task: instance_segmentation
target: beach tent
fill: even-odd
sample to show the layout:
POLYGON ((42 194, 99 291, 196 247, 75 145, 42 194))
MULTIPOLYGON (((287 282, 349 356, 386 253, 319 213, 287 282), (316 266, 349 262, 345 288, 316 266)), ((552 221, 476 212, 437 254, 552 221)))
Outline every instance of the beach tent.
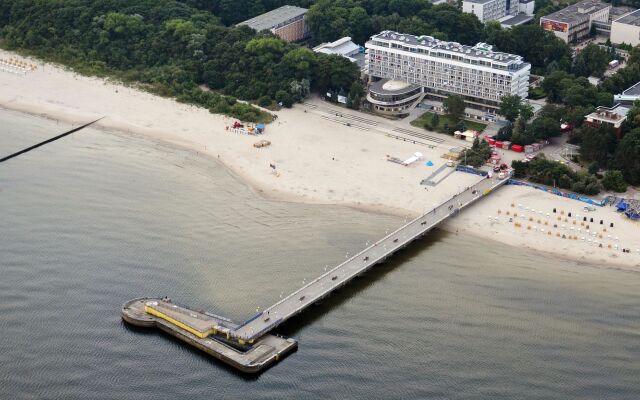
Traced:
POLYGON ((629 205, 622 200, 621 199, 617 205, 617 212, 623 212, 627 210, 628 206, 629 205))
POLYGON ((430 160, 426 162, 425 165, 428 166, 432 166, 434 165, 432 161, 430 160))
POLYGON ((402 164, 406 166, 411 164, 423 158, 423 154, 419 152, 415 152, 412 156, 402 162, 402 164))

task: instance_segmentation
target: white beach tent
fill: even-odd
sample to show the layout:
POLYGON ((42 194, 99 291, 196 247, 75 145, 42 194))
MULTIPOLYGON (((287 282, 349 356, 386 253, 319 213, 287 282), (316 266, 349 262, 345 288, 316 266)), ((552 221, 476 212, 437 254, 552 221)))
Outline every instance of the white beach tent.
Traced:
POLYGON ((415 152, 412 156, 402 162, 403 165, 407 166, 419 160, 423 159, 423 154, 419 152, 415 152))

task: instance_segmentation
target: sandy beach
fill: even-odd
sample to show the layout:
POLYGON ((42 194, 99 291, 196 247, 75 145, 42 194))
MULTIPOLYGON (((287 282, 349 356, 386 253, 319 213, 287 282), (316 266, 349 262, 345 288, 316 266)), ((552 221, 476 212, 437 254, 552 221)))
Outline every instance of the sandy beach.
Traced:
MULTIPOLYGON (((270 199, 340 205, 410 217, 415 216, 477 181, 479 177, 449 170, 442 156, 449 148, 469 144, 438 134, 424 131, 428 138, 418 139, 407 134, 406 130, 421 132, 404 121, 399 122, 335 107, 318 99, 277 112, 278 120, 268 125, 263 136, 240 135, 228 129, 235 119, 212 114, 207 110, 183 104, 102 79, 81 76, 52 65, 31 61, 38 64, 38 69, 23 76, 0 71, 0 107, 78 124, 102 117, 97 127, 101 129, 126 132, 177 145, 208 156, 223 164, 258 193, 270 199), (408 167, 387 161, 387 156, 406 159, 416 152, 422 153, 424 158, 408 167), (436 187, 421 185, 420 181, 436 173, 436 187), (271 146, 258 149, 252 145, 260 139, 270 140, 271 146), (434 166, 424 165, 429 160, 434 166)), ((565 258, 592 263, 640 268, 640 225, 615 212, 614 208, 603 208, 593 212, 582 212, 582 203, 522 187, 504 187, 448 222, 444 228, 492 239, 512 246, 548 252, 565 258), (597 222, 590 224, 589 235, 596 228, 608 227, 608 232, 597 231, 595 239, 600 243, 589 242, 579 220, 554 221, 553 207, 573 215, 585 215, 597 222), (522 221, 522 228, 509 221, 506 211, 535 218, 522 221), (562 235, 580 236, 576 239, 562 239, 562 235), (622 253, 621 248, 630 248, 632 253, 622 253), (577 235, 578 226, 584 234, 577 235)), ((0 58, 21 58, 15 54, 0 51, 0 58)))

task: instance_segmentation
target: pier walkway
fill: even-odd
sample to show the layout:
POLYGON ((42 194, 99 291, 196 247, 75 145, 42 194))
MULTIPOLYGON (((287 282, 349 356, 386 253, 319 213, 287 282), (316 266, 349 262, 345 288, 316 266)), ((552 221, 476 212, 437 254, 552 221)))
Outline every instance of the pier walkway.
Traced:
POLYGON ((486 178, 459 193, 374 243, 334 268, 325 273, 263 311, 257 314, 229 333, 231 337, 235 338, 242 343, 252 341, 262 336, 291 317, 328 295, 333 291, 349 282, 354 277, 364 272, 377 263, 382 261, 414 240, 420 237, 443 221, 497 188, 506 183, 508 179, 486 178))

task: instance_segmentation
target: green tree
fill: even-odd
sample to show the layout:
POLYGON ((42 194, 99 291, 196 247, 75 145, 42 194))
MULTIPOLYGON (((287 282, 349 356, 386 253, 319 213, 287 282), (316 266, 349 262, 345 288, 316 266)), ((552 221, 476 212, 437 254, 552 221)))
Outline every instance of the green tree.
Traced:
POLYGON ((306 48, 297 48, 285 53, 282 57, 279 65, 280 71, 282 75, 296 79, 307 79, 311 76, 316 67, 317 60, 316 59, 316 54, 312 51, 306 48))
POLYGON ((537 118, 531 122, 531 123, 527 128, 527 132, 532 138, 534 140, 548 139, 548 138, 560 136, 560 122, 556 119, 550 116, 542 115, 537 118))
POLYGON ((582 129, 581 136, 580 157, 586 160, 598 162, 599 165, 608 165, 609 162, 616 148, 617 139, 611 127, 603 125, 598 128, 587 127, 582 129))
POLYGON ((348 97, 348 102, 347 104, 349 108, 358 109, 360 105, 361 98, 363 97, 365 93, 364 86, 359 82, 355 81, 351 86, 348 97))
POLYGON ((522 102, 520 106, 519 114, 520 118, 522 118, 523 121, 527 122, 533 117, 534 113, 534 109, 532 105, 530 103, 526 102, 522 102))
POLYGON ((463 118, 465 110, 465 106, 464 101, 460 96, 455 95, 451 95, 443 101, 443 107, 447 115, 453 120, 457 123, 459 121, 463 118))
POLYGON ((517 119, 520 113, 522 98, 518 95, 507 95, 502 97, 500 104, 499 114, 505 117, 508 121, 513 122, 517 119))
POLYGON ((621 172, 617 170, 608 170, 605 174, 602 180, 602 184, 606 190, 609 190, 617 192, 626 192, 627 188, 627 185, 621 172))
POLYGON ((312 85, 322 93, 328 90, 337 90, 350 88, 353 82, 357 80, 360 74, 359 68, 347 59, 338 55, 317 54, 317 67, 315 79, 312 85))
POLYGON ((633 185, 640 185, 640 128, 636 128, 626 134, 621 140, 617 148, 615 156, 615 165, 623 174, 627 182, 633 185))
POLYGON ((613 94, 606 92, 598 92, 596 96, 596 100, 594 105, 599 106, 611 107, 614 103, 614 98, 613 94))
POLYGON ((611 55, 604 49, 590 42, 575 58, 573 66, 573 72, 579 76, 602 76, 607 69, 607 65, 611 59, 611 55))
POLYGON ((627 118, 625 128, 629 130, 640 127, 640 101, 635 101, 633 105, 627 114, 627 118))
POLYGON ((513 160, 511 165, 514 171, 514 176, 518 178, 522 178, 526 177, 527 173, 527 163, 524 162, 519 160, 513 160))
POLYGON ((533 143, 534 139, 530 132, 527 128, 525 121, 519 117, 513 125, 513 129, 512 133, 511 140, 514 144, 527 145, 533 143))
POLYGON ((272 101, 272 99, 268 96, 264 95, 266 96, 261 96, 258 100, 258 105, 262 107, 268 107, 271 105, 272 101))
POLYGON ((431 128, 434 130, 436 130, 438 126, 439 122, 439 116, 438 114, 434 112, 431 119, 431 128))
POLYGON ((280 105, 287 108, 291 107, 293 103, 293 99, 292 97, 287 91, 283 90, 278 90, 280 91, 277 91, 275 96, 276 100, 279 104, 280 105))
POLYGON ((475 138, 472 147, 464 151, 464 159, 466 160, 466 164, 471 166, 478 167, 484 165, 491 155, 491 149, 487 143, 483 140, 479 140, 478 138, 475 138))
POLYGON ((310 89, 310 83, 308 79, 301 79, 300 81, 296 80, 291 81, 289 91, 294 101, 300 101, 308 96, 310 89))
POLYGON ((552 33, 543 29, 535 23, 530 25, 520 25, 509 29, 499 30, 492 29, 488 31, 487 42, 492 44, 502 51, 518 54, 522 56, 532 64, 533 73, 544 74, 548 66, 553 62, 561 70, 568 70, 571 64, 571 49, 567 44, 560 40, 552 33))
POLYGON ((628 60, 628 64, 640 64, 640 46, 636 46, 630 51, 630 55, 628 60))
POLYGON ((552 102, 556 103, 562 101, 562 92, 566 89, 565 85, 565 81, 569 80, 570 83, 573 76, 569 74, 564 71, 554 71, 544 78, 541 85, 547 95, 547 99, 552 102))

